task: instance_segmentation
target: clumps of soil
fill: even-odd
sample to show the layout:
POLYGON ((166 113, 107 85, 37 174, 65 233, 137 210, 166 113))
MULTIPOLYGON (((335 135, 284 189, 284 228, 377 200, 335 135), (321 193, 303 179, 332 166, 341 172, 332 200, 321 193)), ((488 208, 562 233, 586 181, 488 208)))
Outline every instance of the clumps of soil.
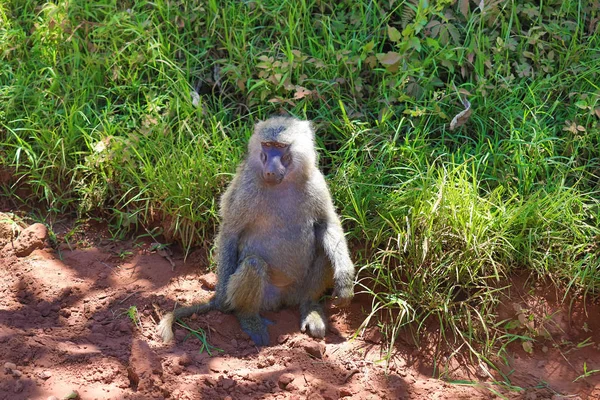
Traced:
POLYGON ((14 254, 18 257, 25 257, 31 254, 35 250, 45 248, 48 244, 48 231, 45 225, 37 223, 28 226, 14 214, 8 213, 0 213, 0 255, 6 257, 14 254))

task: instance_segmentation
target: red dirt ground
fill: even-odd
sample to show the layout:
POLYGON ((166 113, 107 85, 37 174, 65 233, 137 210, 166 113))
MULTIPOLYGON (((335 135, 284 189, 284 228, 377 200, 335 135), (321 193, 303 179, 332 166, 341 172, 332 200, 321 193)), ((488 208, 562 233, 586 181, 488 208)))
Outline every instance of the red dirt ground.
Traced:
POLYGON ((325 340, 315 340, 299 332, 299 314, 297 310, 285 310, 264 315, 275 323, 270 328, 271 346, 257 349, 242 332, 233 316, 214 312, 186 320, 191 327, 205 329, 209 343, 223 351, 212 350, 212 357, 201 350, 201 342, 177 327, 175 344, 165 345, 159 341, 154 329, 160 313, 172 309, 175 303, 186 304, 211 295, 215 276, 209 273, 205 253, 196 250, 185 261, 177 250, 170 258, 166 253, 153 251, 149 241, 111 241, 91 227, 54 224, 57 243, 55 250, 46 243, 28 255, 19 257, 13 251, 17 238, 0 252, 0 399, 248 399, 493 399, 498 398, 551 399, 600 398, 600 373, 572 382, 582 374, 584 361, 588 371, 600 368, 600 324, 598 307, 589 308, 586 324, 578 326, 550 302, 531 305, 515 291, 516 302, 504 311, 510 316, 539 307, 546 307, 540 315, 553 312, 552 339, 536 342, 532 355, 524 352, 519 342, 512 343, 507 350, 511 382, 523 389, 510 390, 506 386, 492 385, 493 381, 482 367, 458 367, 453 363, 446 381, 433 378, 432 360, 405 340, 400 340, 388 367, 382 362, 381 335, 372 327, 364 337, 350 340, 370 307, 370 299, 358 296, 347 311, 328 307, 330 328, 325 340), (126 314, 130 306, 137 307, 139 320, 136 326, 126 314))

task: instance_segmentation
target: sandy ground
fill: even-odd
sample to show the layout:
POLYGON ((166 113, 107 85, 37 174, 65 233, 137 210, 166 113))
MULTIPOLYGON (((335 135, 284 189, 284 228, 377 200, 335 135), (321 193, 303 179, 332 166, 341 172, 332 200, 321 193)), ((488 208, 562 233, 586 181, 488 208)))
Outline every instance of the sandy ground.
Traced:
POLYGON ((20 226, 12 233, 4 231, 4 243, 0 246, 0 399, 243 399, 492 399, 496 398, 553 399, 600 398, 600 373, 574 381, 583 374, 584 362, 588 371, 600 368, 599 348, 600 308, 592 304, 588 309, 585 325, 575 326, 572 319, 552 325, 561 328, 551 339, 535 341, 533 354, 526 353, 518 341, 507 348, 507 371, 514 383, 525 390, 514 390, 492 383, 500 378, 476 365, 459 366, 451 362, 445 380, 436 379, 431 357, 407 340, 399 340, 389 364, 382 362, 382 336, 374 326, 361 337, 350 339, 371 307, 369 298, 358 296, 349 309, 340 310, 327 305, 330 327, 325 340, 315 340, 299 332, 299 314, 297 310, 285 310, 264 315, 275 323, 269 327, 271 342, 269 347, 258 348, 245 336, 233 316, 215 312, 190 318, 185 322, 195 329, 203 329, 212 348, 209 355, 199 339, 177 326, 175 342, 167 345, 160 342, 154 330, 161 313, 180 305, 211 296, 215 281, 214 274, 210 273, 205 252, 197 250, 184 261, 183 254, 175 249, 172 254, 155 250, 150 240, 112 241, 101 231, 80 226, 74 235, 70 223, 53 227, 58 244, 50 248, 42 225, 20 226), (138 309, 133 321, 127 313, 133 305, 138 309))

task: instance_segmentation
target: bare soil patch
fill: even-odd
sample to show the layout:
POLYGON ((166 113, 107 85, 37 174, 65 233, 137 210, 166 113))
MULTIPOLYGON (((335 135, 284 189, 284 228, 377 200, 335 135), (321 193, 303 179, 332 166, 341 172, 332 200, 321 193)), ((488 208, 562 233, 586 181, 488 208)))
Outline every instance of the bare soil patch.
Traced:
MULTIPOLYGON (((154 250, 150 241, 111 241, 101 232, 89 227, 72 236, 72 225, 54 226, 58 244, 52 249, 38 226, 21 227, 19 232, 34 231, 27 238, 29 255, 14 250, 19 236, 10 238, 0 253, 0 399, 34 399, 65 398, 70 395, 83 399, 395 399, 486 399, 499 397, 486 388, 498 375, 489 376, 477 366, 458 366, 450 362, 446 381, 432 378, 435 372, 431 358, 406 340, 400 340, 389 366, 382 362, 382 339, 377 329, 372 327, 364 337, 350 339, 370 308, 370 299, 359 296, 346 311, 328 307, 330 328, 325 340, 315 340, 299 332, 299 314, 297 310, 284 310, 264 315, 275 323, 270 328, 271 342, 269 347, 256 348, 241 330, 233 316, 212 312, 186 321, 191 328, 204 330, 213 348, 210 355, 201 350, 203 343, 183 329, 176 327, 176 342, 167 346, 159 341, 154 329, 160 312, 172 309, 177 302, 186 304, 212 295, 215 277, 209 272, 205 252, 197 251, 184 260, 183 254, 175 249, 172 254, 154 250), (126 313, 133 305, 137 308, 137 324, 126 313)), ((508 348, 510 366, 507 370, 516 385, 525 390, 511 391, 494 385, 494 390, 507 398, 554 399, 567 395, 583 398, 600 398, 600 380, 597 374, 572 382, 581 374, 584 361, 588 370, 600 368, 598 306, 587 310, 585 332, 578 325, 584 320, 560 319, 561 332, 537 344, 533 354, 526 353, 517 341, 508 348), (586 337, 590 345, 576 347, 586 337)), ((516 313, 506 306, 507 318, 514 318, 516 313)), ((547 312, 559 307, 547 301, 547 312)))

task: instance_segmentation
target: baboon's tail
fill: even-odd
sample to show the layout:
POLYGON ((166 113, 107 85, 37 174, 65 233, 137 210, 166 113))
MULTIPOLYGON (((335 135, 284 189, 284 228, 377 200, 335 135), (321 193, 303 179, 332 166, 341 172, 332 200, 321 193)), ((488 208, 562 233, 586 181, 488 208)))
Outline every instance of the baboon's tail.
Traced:
POLYGON ((215 309, 214 300, 212 299, 205 302, 195 304, 191 306, 179 308, 163 316, 157 327, 157 332, 164 342, 168 342, 172 340, 174 336, 172 326, 176 319, 188 317, 195 313, 198 314, 203 314, 215 309))

